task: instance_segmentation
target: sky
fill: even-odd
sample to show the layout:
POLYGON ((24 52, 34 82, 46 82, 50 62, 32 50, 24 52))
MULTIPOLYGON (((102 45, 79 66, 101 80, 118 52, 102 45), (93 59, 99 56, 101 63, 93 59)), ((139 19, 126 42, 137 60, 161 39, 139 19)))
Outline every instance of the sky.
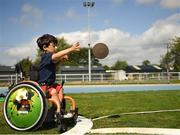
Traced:
MULTIPOLYGON (((130 65, 141 65, 144 60, 149 60, 153 64, 159 64, 161 58, 166 52, 166 45, 171 42, 173 38, 180 36, 180 0, 93 0, 95 3, 94 7, 90 8, 89 22, 90 32, 90 42, 92 47, 97 43, 105 43, 109 49, 109 55, 104 59, 99 61, 103 64, 111 66, 118 60, 125 61, 130 65)), ((64 37, 65 40, 70 44, 80 41, 81 47, 88 47, 89 40, 88 39, 88 8, 83 6, 83 2, 88 0, 0 0, 0 65, 14 66, 20 59, 29 57, 32 61, 35 59, 37 52, 37 46, 36 41, 38 37, 48 33, 60 38, 64 37)))

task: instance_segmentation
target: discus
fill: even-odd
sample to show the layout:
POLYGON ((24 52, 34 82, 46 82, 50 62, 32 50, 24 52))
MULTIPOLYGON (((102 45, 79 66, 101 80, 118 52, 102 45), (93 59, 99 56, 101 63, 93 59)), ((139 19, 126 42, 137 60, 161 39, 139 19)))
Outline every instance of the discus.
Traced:
POLYGON ((109 50, 106 44, 102 43, 98 43, 93 47, 92 51, 95 57, 99 59, 104 59, 106 56, 107 58, 107 56, 109 52, 109 50))

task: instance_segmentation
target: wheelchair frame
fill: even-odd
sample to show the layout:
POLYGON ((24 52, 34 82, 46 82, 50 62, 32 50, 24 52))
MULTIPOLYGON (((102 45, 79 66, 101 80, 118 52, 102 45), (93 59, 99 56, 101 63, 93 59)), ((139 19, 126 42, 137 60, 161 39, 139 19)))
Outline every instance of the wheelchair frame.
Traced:
MULTIPOLYGON (((34 81, 23 81, 14 85, 9 88, 9 91, 5 99, 3 107, 3 113, 6 121, 9 126, 13 129, 20 131, 35 130, 39 128, 45 122, 55 121, 54 120, 54 116, 55 110, 48 108, 50 102, 53 106, 52 107, 56 108, 56 104, 51 100, 47 98, 45 93, 42 90, 38 83, 34 81), (40 112, 36 109, 40 107, 41 107, 40 112), (37 115, 37 120, 34 120, 34 116, 35 118, 37 115), (33 110, 33 107, 36 107, 35 110, 33 110)), ((72 117, 66 117, 66 119, 68 119, 74 124, 76 124, 76 122, 78 115, 78 108, 76 107, 76 103, 74 99, 72 97, 68 96, 64 96, 63 103, 62 101, 61 109, 65 109, 63 110, 66 111, 66 104, 67 101, 71 101, 71 105, 72 107, 71 109, 68 113, 72 113, 72 117)), ((58 131, 61 132, 61 128, 65 126, 61 124, 62 125, 58 125, 58 131)), ((64 120, 67 113, 67 112, 65 112, 64 116, 63 114, 64 120)))

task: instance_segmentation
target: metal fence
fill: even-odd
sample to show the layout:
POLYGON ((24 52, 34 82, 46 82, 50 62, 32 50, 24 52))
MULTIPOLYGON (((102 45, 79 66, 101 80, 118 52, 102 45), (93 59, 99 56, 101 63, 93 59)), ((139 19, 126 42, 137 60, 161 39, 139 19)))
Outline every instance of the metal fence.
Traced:
MULTIPOLYGON (((143 80, 166 80, 168 79, 168 75, 167 72, 161 72, 159 73, 126 73, 123 77, 123 75, 118 76, 120 75, 116 73, 106 73, 92 74, 91 76, 91 80, 94 81, 102 81, 100 82, 107 81, 116 81, 133 80, 131 81, 136 80, 140 81, 143 80)), ((87 82, 88 80, 88 74, 56 74, 57 78, 55 78, 59 81, 63 80, 68 81, 76 81, 87 82)), ((180 80, 180 72, 170 72, 169 74, 170 80, 180 80)))
POLYGON ((0 83, 5 83, 12 84, 13 82, 17 82, 19 77, 18 75, 14 74, 10 75, 0 75, 0 83))
MULTIPOLYGON (((106 73, 92 74, 91 76, 91 80, 95 82, 95 81, 102 82, 107 81, 111 82, 116 81, 122 81, 127 80, 136 81, 153 80, 166 80, 168 79, 168 75, 167 72, 161 72, 157 73, 126 73, 124 76, 120 75, 120 76, 116 73, 106 73)), ((63 80, 64 80, 67 82, 72 82, 76 81, 81 82, 87 82, 89 81, 88 76, 89 78, 88 74, 56 74, 56 80, 59 82, 63 80)), ((7 84, 12 84, 13 82, 17 82, 20 77, 14 74, 12 75, 0 75, 0 83, 7 84)), ((180 80, 180 72, 170 72, 169 75, 170 80, 180 80)))
MULTIPOLYGON (((168 79, 168 75, 167 72, 161 72, 157 73, 127 73, 123 75, 122 74, 112 73, 106 73, 92 74, 91 76, 91 80, 94 82, 105 82, 122 81, 128 80, 132 81, 136 81, 153 80, 157 80, 161 81, 166 80, 168 79)), ((63 80, 64 80, 67 82, 72 82, 76 81, 81 82, 87 82, 89 81, 88 76, 88 74, 56 74, 56 80, 59 82, 63 80)), ((12 84, 13 82, 17 82, 19 78, 20 77, 14 74, 12 75, 0 75, 0 83, 3 84, 12 84)), ((180 80, 180 72, 170 72, 169 75, 170 80, 180 80)))

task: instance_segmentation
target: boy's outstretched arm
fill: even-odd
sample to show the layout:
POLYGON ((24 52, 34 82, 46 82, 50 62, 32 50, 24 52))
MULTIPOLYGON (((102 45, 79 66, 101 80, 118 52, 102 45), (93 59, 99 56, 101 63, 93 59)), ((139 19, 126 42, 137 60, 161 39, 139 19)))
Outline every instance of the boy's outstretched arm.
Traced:
POLYGON ((73 51, 79 51, 80 49, 80 45, 78 41, 77 43, 76 43, 69 48, 66 49, 53 54, 52 56, 52 60, 55 61, 59 60, 64 56, 73 51))

